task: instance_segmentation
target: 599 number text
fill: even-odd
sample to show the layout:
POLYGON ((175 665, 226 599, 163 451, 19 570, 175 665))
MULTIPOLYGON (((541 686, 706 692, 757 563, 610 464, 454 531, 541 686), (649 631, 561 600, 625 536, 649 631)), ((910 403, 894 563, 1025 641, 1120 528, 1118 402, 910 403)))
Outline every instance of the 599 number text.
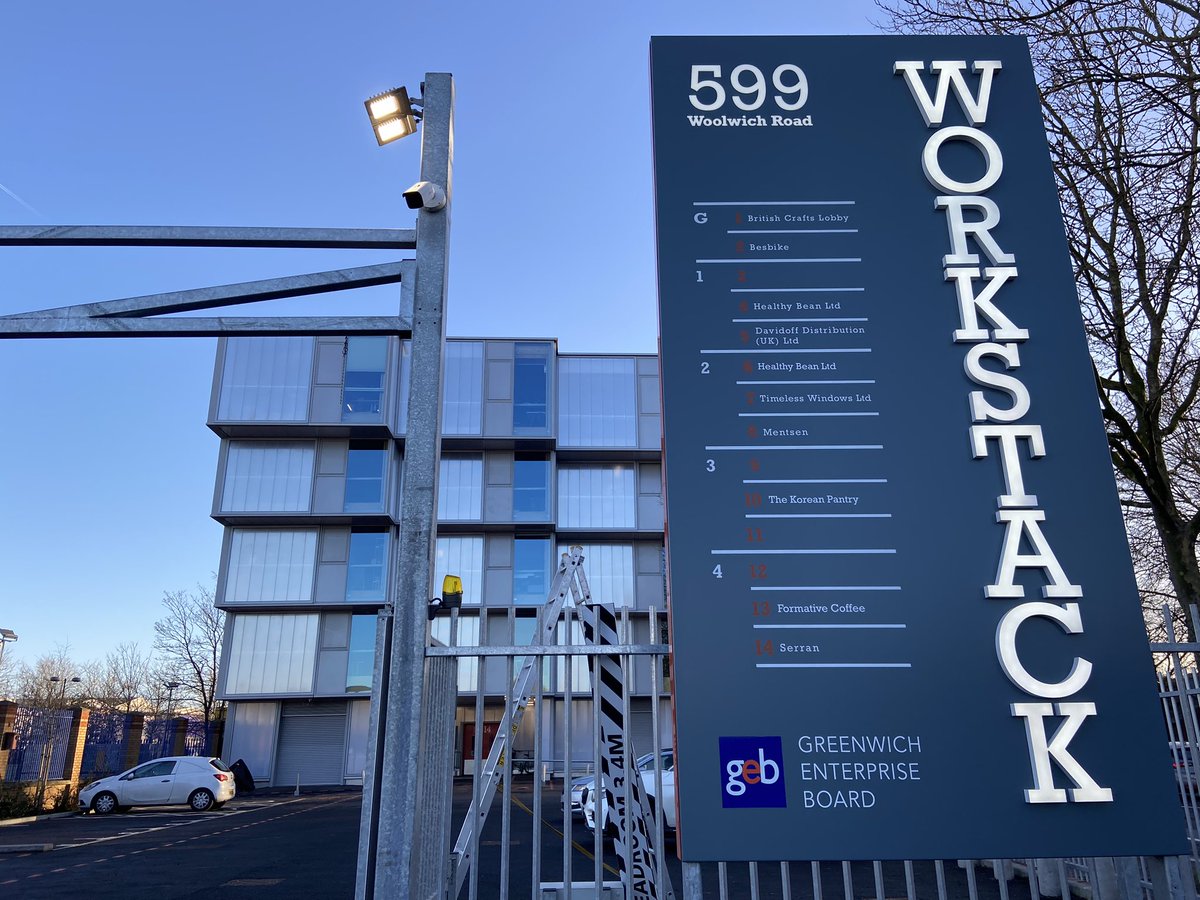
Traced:
MULTIPOLYGON (((691 70, 689 101, 696 109, 706 112, 716 111, 726 103, 729 93, 722 78, 722 67, 718 65, 692 65, 691 70)), ((732 103, 739 109, 747 112, 758 110, 766 101, 769 92, 766 78, 762 70, 752 64, 740 64, 728 73, 728 87, 733 90, 732 103)), ((778 66, 771 72, 770 81, 776 92, 772 98, 777 107, 785 111, 795 111, 803 107, 808 98, 808 80, 802 69, 795 64, 785 63, 778 66)))

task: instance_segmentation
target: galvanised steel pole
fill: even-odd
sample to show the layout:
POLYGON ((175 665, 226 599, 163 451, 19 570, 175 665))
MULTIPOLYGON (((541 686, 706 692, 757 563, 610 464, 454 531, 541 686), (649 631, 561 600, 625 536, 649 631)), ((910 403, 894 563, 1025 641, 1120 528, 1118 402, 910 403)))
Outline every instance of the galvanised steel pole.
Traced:
MULTIPOLYGON (((393 579, 390 651, 375 659, 376 698, 370 725, 355 897, 364 898, 415 898, 416 845, 423 834, 450 829, 442 810, 417 810, 418 769, 423 763, 422 724, 428 603, 431 599, 440 432, 444 329, 452 184, 454 82, 448 73, 426 74, 423 92, 421 179, 444 187, 448 203, 439 211, 420 210, 417 226, 410 390, 404 460, 404 487, 393 579)), ((383 639, 376 646, 388 649, 383 639)), ((438 743, 435 735, 426 742, 438 743)))

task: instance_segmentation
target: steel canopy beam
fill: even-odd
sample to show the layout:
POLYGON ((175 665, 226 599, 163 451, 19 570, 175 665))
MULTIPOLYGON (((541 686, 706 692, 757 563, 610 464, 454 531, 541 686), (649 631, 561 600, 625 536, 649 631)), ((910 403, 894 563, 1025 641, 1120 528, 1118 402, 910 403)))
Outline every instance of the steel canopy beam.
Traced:
POLYGON ((392 263, 188 290, 26 312, 0 317, 0 326, 8 322, 28 318, 75 318, 138 317, 206 309, 396 283, 403 279, 405 270, 410 270, 411 260, 392 263))
POLYGON ((41 226, 20 225, 16 226, 0 226, 0 246, 112 246, 209 247, 412 250, 417 246, 415 229, 287 228, 169 226, 95 226, 73 225, 41 226))
POLYGON ((75 316, 53 317, 21 316, 0 319, 0 339, 135 337, 193 337, 339 335, 383 334, 410 337, 412 324, 411 318, 382 316, 318 317, 179 317, 173 318, 157 317, 97 317, 75 316))

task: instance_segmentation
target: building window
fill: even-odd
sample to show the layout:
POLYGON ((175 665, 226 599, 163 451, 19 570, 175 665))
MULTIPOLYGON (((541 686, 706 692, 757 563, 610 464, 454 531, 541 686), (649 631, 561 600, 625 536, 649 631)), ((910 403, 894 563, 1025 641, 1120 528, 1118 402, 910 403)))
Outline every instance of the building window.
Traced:
POLYGON ((226 340, 217 417, 222 421, 279 421, 307 421, 314 340, 310 337, 231 337, 226 340))
POLYGON ((377 615, 353 615, 351 621, 346 680, 346 689, 348 693, 370 692, 372 688, 376 637, 377 615))
POLYGON ((634 528, 636 524, 636 474, 633 466, 575 466, 559 468, 558 501, 558 524, 560 528, 634 528))
MULTIPOLYGON (((632 544, 594 544, 583 545, 584 567, 593 602, 608 604, 618 608, 635 606, 634 552, 632 544)), ((559 552, 568 552, 568 546, 561 546, 559 552)))
POLYGON ((232 529, 230 551, 223 599, 225 603, 311 601, 316 558, 317 530, 288 530, 232 529))
POLYGON ((559 361, 558 444, 565 447, 637 447, 637 392, 636 360, 628 358, 561 357, 559 361))
POLYGON ((273 512, 307 512, 310 507, 315 451, 312 443, 243 441, 229 441, 228 446, 221 509, 226 512, 268 511, 273 512))
MULTIPOLYGON (((574 697, 591 692, 591 686, 588 657, 581 655, 571 657, 568 669, 567 657, 557 656, 554 665, 556 683, 552 685, 544 681, 544 689, 565 693, 567 685, 568 670, 570 675, 570 689, 574 697)), ((579 646, 585 644, 582 625, 579 621, 573 619, 570 623, 569 640, 566 636, 565 623, 561 621, 557 623, 555 631, 555 643, 560 646, 565 645, 579 646)))
POLYGON ((442 433, 446 435, 476 435, 482 432, 482 395, 484 346, 482 342, 448 341, 445 345, 445 358, 443 396, 443 414, 442 433))
POLYGON ((513 491, 513 520, 518 521, 550 521, 550 463, 548 457, 541 455, 516 454, 514 462, 513 491))
POLYGON ((246 694, 279 694, 312 693, 316 659, 319 616, 315 614, 301 615, 233 615, 226 681, 226 693, 231 695, 246 694))
POLYGON ((481 455, 469 456, 442 456, 439 465, 438 505, 438 519, 445 521, 479 521, 482 516, 482 496, 483 462, 481 455))
MULTIPOLYGON (((480 646, 480 618, 478 614, 459 614, 456 646, 465 647, 480 646)), ((479 669, 479 658, 474 656, 468 657, 458 657, 458 691, 463 692, 473 692, 477 690, 479 669)), ((449 634, 450 618, 447 614, 434 619, 431 625, 431 636, 444 645, 449 645, 449 634)))
POLYGON ((550 557, 551 541, 547 538, 527 538, 519 537, 514 540, 513 575, 513 603, 518 604, 541 604, 546 601, 550 582, 550 557))
POLYGON ((347 459, 345 490, 344 512, 375 512, 385 510, 384 495, 387 456, 386 443, 371 441, 350 441, 347 459))
POLYGON ((548 434, 548 402, 551 346, 547 344, 533 343, 517 343, 515 347, 513 393, 513 430, 516 435, 548 434))
POLYGON ((346 342, 342 418, 342 422, 381 422, 383 418, 385 377, 387 360, 387 338, 382 336, 360 336, 347 338, 346 342))
POLYGON ((434 588, 439 592, 445 575, 456 575, 462 579, 464 592, 463 603, 477 605, 481 604, 483 571, 483 536, 456 536, 452 537, 438 537, 436 541, 434 588))
POLYGON ((348 779, 363 779, 367 762, 367 750, 370 704, 368 700, 357 700, 349 703, 349 717, 350 721, 347 744, 345 773, 348 779))
POLYGON ((350 602, 382 602, 386 600, 388 536, 387 529, 362 529, 356 528, 351 531, 348 558, 346 600, 350 602))

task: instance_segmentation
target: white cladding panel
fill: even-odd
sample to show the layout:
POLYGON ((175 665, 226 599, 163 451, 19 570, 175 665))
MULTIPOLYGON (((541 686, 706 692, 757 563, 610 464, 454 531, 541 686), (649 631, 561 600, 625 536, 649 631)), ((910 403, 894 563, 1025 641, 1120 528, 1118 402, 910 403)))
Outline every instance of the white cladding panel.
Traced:
POLYGON ((257 615, 241 614, 233 617, 226 681, 226 694, 284 694, 307 693, 312 691, 316 657, 319 615, 257 615))
POLYGON ((217 417, 221 421, 306 421, 308 417, 313 348, 313 339, 309 337, 230 337, 226 341, 217 417))
POLYGON ((313 443, 246 441, 229 441, 221 508, 225 512, 275 512, 308 511, 311 503, 315 449, 313 443))
POLYGON ((224 597, 226 603, 243 603, 293 601, 312 601, 318 531, 314 529, 290 530, 233 529, 224 597))
POLYGON ((558 473, 558 524, 560 528, 633 528, 636 524, 636 474, 634 466, 562 466, 558 473))
POLYGON ((583 357, 563 357, 559 359, 558 424, 558 444, 565 447, 633 447, 637 445, 637 387, 636 362, 633 358, 583 357))
MULTIPOLYGON (((480 604, 482 596, 481 586, 483 579, 483 536, 455 536, 453 537, 438 537, 436 541, 434 592, 440 595, 443 578, 447 575, 457 575, 462 579, 464 595, 463 604, 480 604)), ((495 602, 504 602, 504 598, 490 598, 495 602)))
POLYGON ((438 519, 444 521, 477 521, 482 515, 483 457, 451 457, 440 459, 438 491, 438 519))

